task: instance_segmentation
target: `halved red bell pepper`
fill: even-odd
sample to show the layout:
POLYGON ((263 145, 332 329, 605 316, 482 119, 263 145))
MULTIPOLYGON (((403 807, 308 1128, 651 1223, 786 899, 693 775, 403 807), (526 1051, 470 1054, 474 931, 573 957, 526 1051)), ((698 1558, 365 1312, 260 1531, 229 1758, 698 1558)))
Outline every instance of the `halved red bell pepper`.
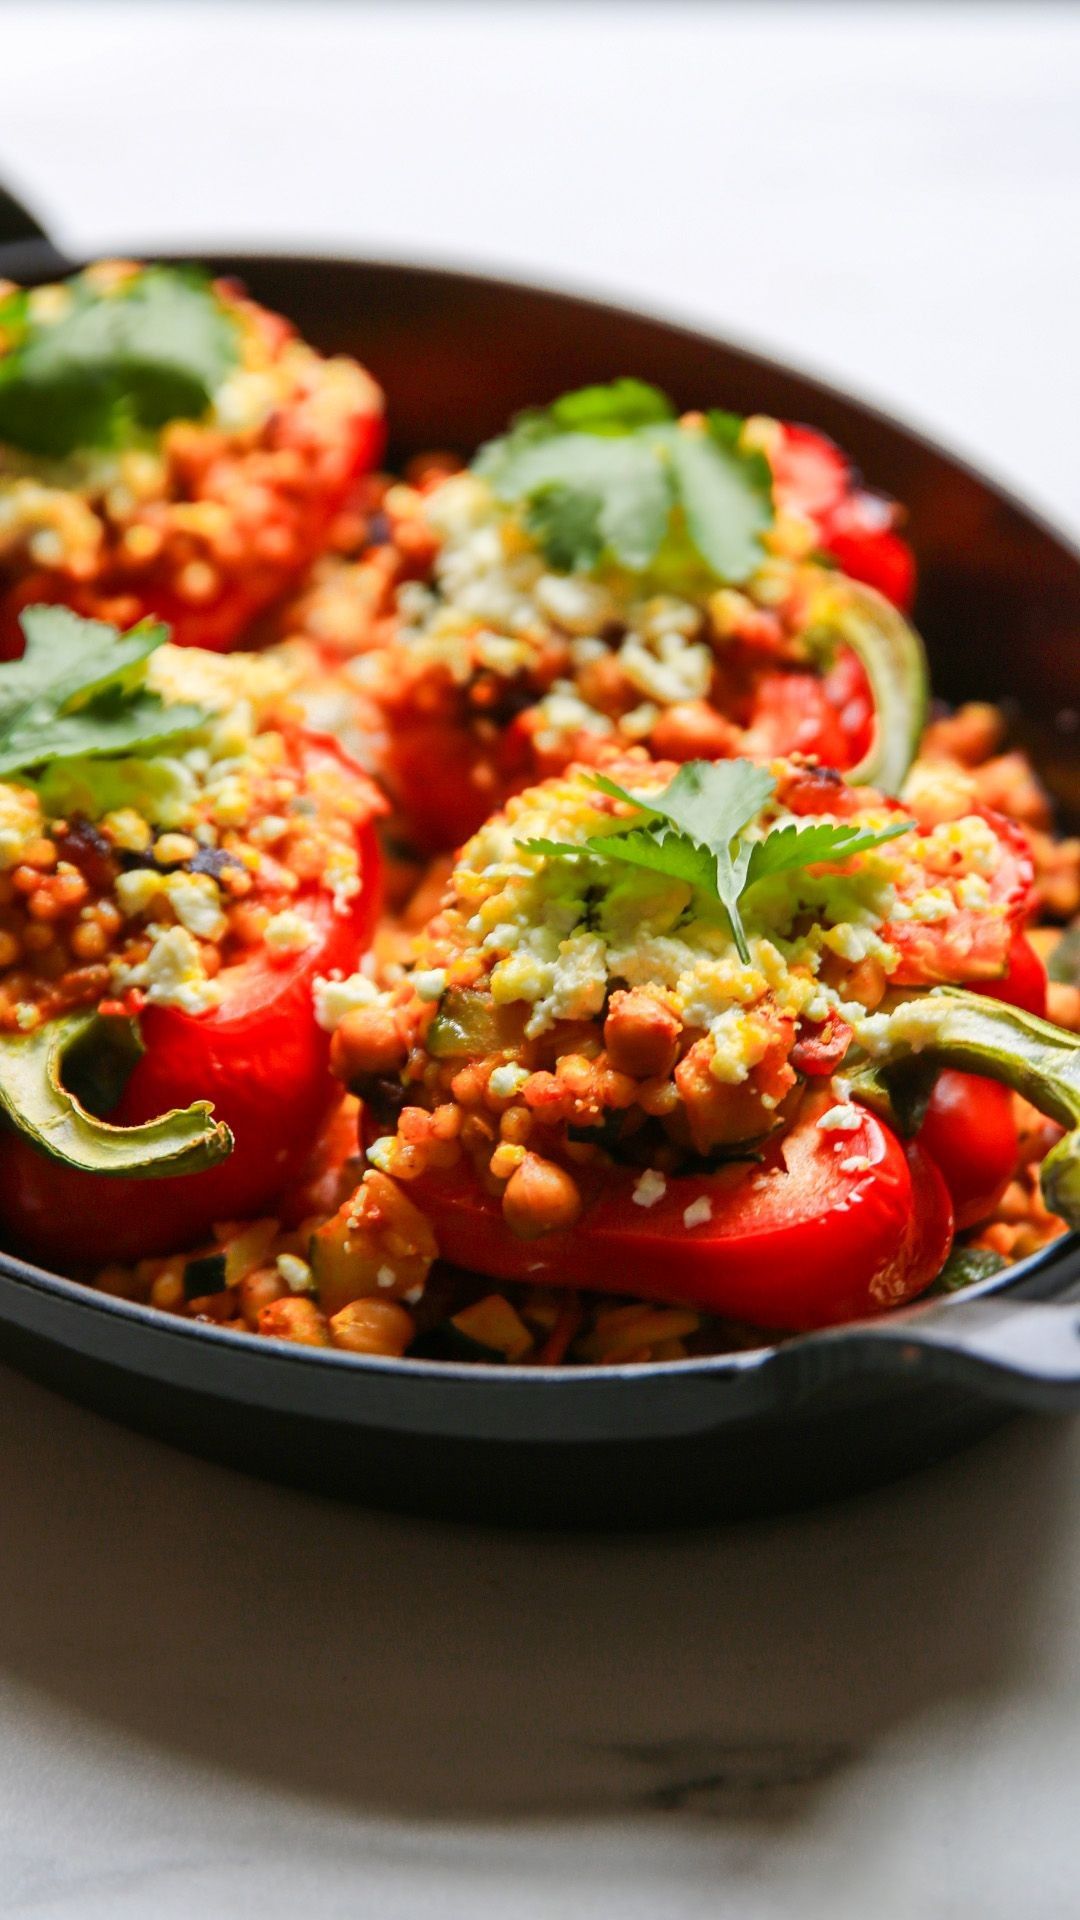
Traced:
POLYGON ((873 587, 905 613, 912 607, 915 589, 915 563, 911 549, 895 529, 897 514, 892 501, 861 488, 845 454, 829 438, 806 426, 787 424, 769 455, 777 501, 783 510, 809 517, 818 528, 822 551, 832 556, 846 576, 873 587))
MULTIPOLYGON (((0 1229, 22 1248, 65 1267, 137 1258, 191 1244, 206 1234, 213 1222, 264 1211, 302 1167, 320 1128, 341 1092, 329 1071, 329 1036, 316 1022, 311 986, 318 975, 354 971, 369 942, 379 905, 379 852, 371 815, 357 829, 361 885, 340 912, 325 888, 304 887, 292 903, 311 920, 317 936, 309 947, 280 961, 259 948, 218 974, 222 1004, 199 1015, 152 1004, 139 1014, 143 1052, 109 1121, 127 1128, 198 1100, 212 1100, 215 1119, 228 1125, 235 1142, 228 1158, 202 1172, 170 1179, 133 1179, 97 1176, 50 1160, 14 1132, 0 1135, 0 1229)), ((332 741, 306 734, 297 746, 306 770, 325 764, 348 768, 366 786, 367 780, 332 741)))
POLYGON ((712 1174, 669 1177, 660 1197, 647 1206, 635 1199, 638 1173, 622 1167, 595 1173, 573 1169, 585 1202, 576 1227, 525 1241, 505 1225, 499 1200, 485 1193, 468 1168, 410 1181, 407 1192, 433 1222, 442 1258, 490 1277, 671 1301, 769 1329, 798 1330, 828 1325, 894 1308, 923 1290, 940 1269, 952 1244, 953 1212, 946 1185, 936 1166, 918 1144, 904 1145, 877 1116, 860 1108, 857 1126, 841 1133, 817 1125, 832 1099, 815 1095, 791 1130, 767 1146, 762 1165, 741 1163, 712 1174), (688 1226, 685 1214, 707 1202, 711 1213, 688 1226))

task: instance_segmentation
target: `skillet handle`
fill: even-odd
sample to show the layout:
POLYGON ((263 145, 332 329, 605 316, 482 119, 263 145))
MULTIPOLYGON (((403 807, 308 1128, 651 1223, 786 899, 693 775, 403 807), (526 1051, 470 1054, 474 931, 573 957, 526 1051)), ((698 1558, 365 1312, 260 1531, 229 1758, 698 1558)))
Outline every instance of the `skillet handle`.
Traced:
POLYGON ((21 243, 48 240, 47 233, 35 216, 0 182, 0 248, 21 243))
POLYGON ((46 277, 50 274, 64 274, 70 270, 70 264, 51 240, 39 219, 0 181, 0 278, 10 278, 16 280, 46 277))
POLYGON ((808 1394, 839 1379, 882 1373, 916 1382, 943 1383, 971 1390, 1021 1410, 1057 1413, 1080 1410, 1080 1302, 1070 1304, 976 1299, 967 1302, 954 1300, 885 1319, 812 1335, 778 1350, 777 1357, 789 1356, 797 1374, 797 1389, 808 1394))

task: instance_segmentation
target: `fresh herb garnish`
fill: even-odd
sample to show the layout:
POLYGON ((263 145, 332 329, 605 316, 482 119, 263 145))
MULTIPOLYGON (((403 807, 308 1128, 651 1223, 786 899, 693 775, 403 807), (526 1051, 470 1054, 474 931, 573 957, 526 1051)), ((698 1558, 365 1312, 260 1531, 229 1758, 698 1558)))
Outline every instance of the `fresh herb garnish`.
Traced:
POLYGON ((670 547, 669 559, 688 543, 690 558, 717 580, 744 582, 763 560, 761 538, 773 519, 771 473, 764 456, 741 445, 741 419, 716 410, 687 425, 678 424, 672 404, 657 389, 630 378, 564 395, 549 408, 520 416, 506 435, 483 448, 474 464, 503 502, 523 505, 526 521, 552 566, 566 571, 595 567, 605 555, 631 571, 644 572, 670 547))
POLYGON ((751 957, 739 905, 746 891, 763 879, 813 865, 837 864, 910 831, 913 823, 905 818, 877 831, 820 819, 776 828, 759 840, 748 840, 743 834, 775 790, 775 780, 765 768, 744 758, 717 762, 686 762, 665 789, 644 795, 631 792, 600 773, 592 776, 593 783, 603 792, 633 807, 643 818, 617 833, 590 836, 576 844, 539 839, 522 841, 523 849, 550 858, 579 858, 583 855, 645 868, 690 885, 724 906, 739 955, 745 963, 751 957))
POLYGON ((589 571, 599 562, 604 544, 600 521, 603 502, 598 492, 553 481, 536 491, 527 504, 525 516, 527 529, 542 548, 550 564, 562 572, 589 571))
POLYGON ((707 416, 705 429, 676 429, 669 437, 670 456, 687 529, 695 547, 719 580, 742 583, 762 561, 761 535, 767 531, 773 520, 771 472, 763 453, 740 449, 739 438, 743 422, 736 416, 713 409, 707 416))
POLYGON ((0 357, 0 441, 44 456, 63 456, 77 448, 123 446, 177 418, 199 418, 239 356, 237 324, 219 300, 207 275, 194 267, 151 266, 105 290, 84 274, 74 276, 58 290, 58 312, 52 318, 20 290, 0 302, 0 336, 8 345, 0 357))
POLYGON ((109 624, 83 619, 64 607, 34 606, 20 616, 27 647, 22 659, 0 665, 0 778, 60 760, 144 753, 207 722, 207 711, 194 705, 167 704, 145 684, 149 656, 168 639, 169 628, 147 620, 123 634, 109 624))

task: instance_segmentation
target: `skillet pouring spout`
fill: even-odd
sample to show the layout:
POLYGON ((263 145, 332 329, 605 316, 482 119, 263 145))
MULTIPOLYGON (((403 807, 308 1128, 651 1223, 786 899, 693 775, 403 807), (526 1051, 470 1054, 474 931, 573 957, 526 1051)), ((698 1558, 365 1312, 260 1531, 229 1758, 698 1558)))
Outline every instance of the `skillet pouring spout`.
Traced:
POLYGON ((937 1382, 972 1391, 1015 1409, 1054 1414, 1080 1410, 1080 1303, 980 1299, 949 1301, 896 1314, 887 1320, 863 1322, 806 1337, 776 1351, 772 1364, 794 1372, 788 1386, 794 1399, 810 1396, 843 1380, 874 1373, 906 1378, 912 1384, 937 1382))

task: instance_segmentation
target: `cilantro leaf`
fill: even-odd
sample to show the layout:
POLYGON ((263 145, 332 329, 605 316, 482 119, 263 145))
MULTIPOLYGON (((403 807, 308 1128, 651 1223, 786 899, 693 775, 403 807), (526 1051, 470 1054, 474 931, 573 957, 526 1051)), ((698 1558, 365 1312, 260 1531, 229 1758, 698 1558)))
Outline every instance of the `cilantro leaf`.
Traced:
POLYGON ((198 269, 157 266, 142 270, 107 291, 78 274, 63 285, 65 300, 54 317, 42 317, 20 291, 0 302, 0 334, 14 343, 0 357, 0 440, 44 456, 62 456, 77 448, 123 445, 178 418, 198 418, 207 411, 216 390, 239 357, 237 324, 218 298, 207 275, 198 269))
POLYGON ((207 711, 194 705, 167 704, 144 684, 148 658, 168 637, 168 627, 146 621, 123 635, 105 623, 81 619, 67 608, 39 606, 27 609, 21 617, 27 650, 20 660, 0 666, 0 777, 76 756, 86 758, 148 751, 207 722, 207 711))
POLYGON ((701 423, 680 424, 667 397, 648 384, 626 377, 607 386, 591 386, 563 396, 549 407, 519 415, 506 435, 483 446, 472 465, 505 504, 521 506, 550 563, 564 570, 596 568, 606 556, 635 573, 661 563, 674 591, 687 575, 743 583, 762 561, 761 537, 773 521, 771 472, 763 454, 741 447, 742 420, 715 410, 701 423), (575 495, 571 538, 563 531, 570 512, 565 495, 575 495), (560 503, 555 532, 551 532, 554 499, 560 503), (588 519, 582 501, 590 498, 588 519))
POLYGON ((599 561, 603 546, 599 525, 602 502, 598 493, 558 483, 552 483, 533 494, 526 511, 526 526, 542 549, 550 565, 561 571, 589 570, 599 561))
POLYGON ((914 822, 904 819, 878 830, 860 828, 854 825, 817 820, 775 828, 761 840, 753 844, 746 877, 746 889, 761 880, 783 873, 822 863, 840 863, 855 855, 879 846, 912 830, 914 822))
POLYGON ((675 410, 669 399, 656 387, 632 377, 622 377, 607 385, 593 385, 565 394, 555 401, 548 411, 554 425, 562 431, 581 431, 597 434, 626 434, 642 426, 675 420, 675 410))
POLYGON ((606 793, 670 822, 694 841, 714 851, 728 848, 732 840, 757 814, 775 789, 775 780, 765 767, 744 758, 713 762, 704 760, 683 763, 667 788, 643 794, 632 793, 600 773, 592 775, 593 783, 606 793))
POLYGON ((738 584, 744 582, 762 562, 761 536, 771 526, 773 517, 772 478, 768 464, 760 453, 740 451, 736 438, 742 423, 734 416, 712 413, 705 429, 677 428, 669 438, 670 457, 691 540, 719 579, 738 584), (735 437, 727 423, 734 423, 735 437))
POLYGON ((552 487, 593 495, 599 503, 596 519, 597 535, 619 563, 636 572, 644 569, 657 551, 666 530, 673 502, 671 479, 649 443, 636 434, 617 437, 576 432, 529 440, 516 446, 508 438, 499 454, 489 447, 484 468, 498 497, 508 503, 527 502, 552 487))
POLYGON ((715 857, 677 831, 665 830, 655 833, 647 828, 636 828, 624 833, 591 836, 583 842, 575 844, 539 839, 528 840, 520 843, 525 850, 549 858, 577 860, 583 858, 628 864, 655 872, 715 895, 715 857))
POLYGON ((711 878, 703 882, 726 909, 738 953, 744 962, 749 961, 749 949, 738 906, 752 849, 737 838, 775 789, 775 781, 765 768, 742 758, 719 762, 697 761, 684 763, 668 787, 657 794, 634 795, 600 774, 593 777, 602 790, 622 799, 671 824, 677 833, 661 833, 656 844, 674 858, 673 840, 682 841, 707 858, 711 866, 711 878))
POLYGON ((632 807, 645 819, 617 832, 593 835, 578 844, 537 839, 520 842, 525 850, 547 858, 574 859, 590 858, 642 867, 687 884, 714 898, 725 908, 739 955, 745 963, 751 957, 739 907, 742 897, 758 880, 819 863, 839 863, 910 831, 913 823, 905 818, 882 829, 867 829, 850 823, 816 820, 776 827, 758 842, 747 839, 744 833, 776 789, 769 770, 746 759, 686 762, 667 786, 657 792, 634 793, 600 772, 590 776, 594 787, 632 807))

